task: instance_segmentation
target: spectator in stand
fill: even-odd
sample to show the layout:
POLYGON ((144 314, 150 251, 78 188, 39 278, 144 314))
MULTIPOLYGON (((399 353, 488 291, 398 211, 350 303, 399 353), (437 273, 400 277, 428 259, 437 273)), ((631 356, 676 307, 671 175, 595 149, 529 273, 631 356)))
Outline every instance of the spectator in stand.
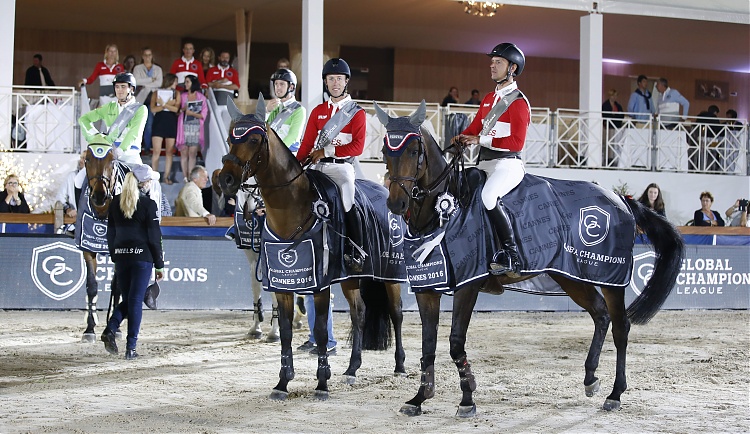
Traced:
POLYGON ((206 47, 201 50, 199 57, 202 66, 204 77, 209 70, 216 65, 216 56, 214 50, 210 47, 206 47))
POLYGON ((459 93, 457 88, 455 87, 451 87, 448 94, 443 100, 440 105, 444 107, 448 105, 449 104, 458 104, 459 93))
POLYGON ((172 173, 173 154, 177 135, 178 114, 180 110, 180 101, 179 94, 176 90, 177 82, 177 77, 173 74, 169 73, 165 75, 162 85, 162 88, 153 93, 151 97, 150 106, 151 111, 155 113, 154 118, 152 137, 152 146, 153 148, 151 166, 154 171, 159 171, 159 163, 163 142, 165 145, 166 153, 164 177, 164 182, 169 185, 173 185, 174 179, 172 173))
POLYGON ((238 71, 230 66, 231 58, 231 54, 227 51, 222 51, 219 56, 219 64, 209 69, 206 75, 206 80, 209 87, 213 89, 218 104, 222 105, 226 105, 229 98, 234 98, 236 92, 240 87, 238 71))
POLYGON ((116 196, 109 207, 107 231, 107 238, 110 256, 115 264, 118 288, 122 291, 122 300, 115 308, 101 337, 106 350, 111 354, 118 354, 115 332, 126 317, 128 322, 125 359, 132 360, 138 357, 136 348, 142 317, 142 307, 153 268, 155 268, 155 276, 157 281, 162 279, 164 265, 161 234, 156 203, 145 194, 148 190, 151 173, 147 166, 141 164, 125 176, 121 194, 116 196))
POLYGON ((712 124, 710 128, 714 135, 718 134, 722 128, 717 124, 719 124, 718 117, 720 110, 718 106, 714 105, 710 105, 705 111, 700 112, 697 116, 696 123, 703 124, 712 124))
POLYGON ((141 63, 134 67, 133 73, 137 83, 136 96, 137 101, 141 102, 149 108, 148 115, 143 137, 143 150, 147 151, 151 149, 151 142, 154 114, 150 109, 150 102, 151 92, 157 90, 163 81, 163 72, 160 66, 153 62, 153 54, 150 48, 146 47, 142 49, 141 59, 141 63))
POLYGON ((471 92, 471 98, 465 102, 465 104, 470 105, 480 105, 481 101, 480 93, 478 89, 473 89, 471 92))
POLYGON ((208 182, 208 175, 206 169, 202 166, 196 165, 190 173, 190 181, 186 183, 180 191, 175 202, 175 208, 174 215, 186 217, 203 217, 206 221, 208 225, 214 225, 216 222, 216 217, 203 207, 202 189, 205 188, 208 182))
POLYGON ((64 212, 66 216, 73 218, 77 217, 77 205, 80 198, 81 190, 76 188, 75 187, 75 179, 77 174, 82 170, 84 170, 86 150, 83 150, 80 154, 76 169, 70 173, 68 175, 65 182, 59 190, 57 195, 56 200, 62 203, 64 212))
POLYGON ((281 68, 287 69, 291 69, 291 65, 289 59, 288 59, 284 57, 278 60, 277 63, 276 69, 283 69, 281 68))
MULTIPOLYGON (((199 149, 204 153, 204 122, 208 113, 208 105, 205 97, 200 91, 200 84, 193 76, 189 75, 185 78, 185 85, 186 91, 181 94, 180 113, 178 117, 176 146, 180 153, 180 161, 183 174, 191 173, 196 164, 199 149)), ((187 177, 182 180, 188 182, 187 177)))
POLYGON ((648 89, 648 78, 644 75, 639 75, 637 79, 637 88, 630 97, 628 104, 628 113, 639 113, 631 115, 637 121, 650 121, 650 116, 656 113, 652 98, 652 94, 648 89))
POLYGON ((608 92, 608 99, 603 102, 602 106, 603 118, 608 119, 615 119, 617 120, 611 121, 611 125, 617 128, 621 128, 622 123, 621 119, 624 119, 623 108, 617 100, 618 92, 616 89, 610 89, 608 92))
POLYGON ((731 129, 740 129, 742 124, 741 123, 737 121, 738 113, 733 109, 728 109, 726 112, 725 116, 727 120, 723 122, 727 125, 731 125, 736 126, 731 129))
POLYGON ((299 149, 301 136, 303 131, 306 114, 305 108, 295 99, 295 92, 297 84, 297 77, 291 70, 283 68, 277 70, 271 77, 271 90, 274 97, 267 105, 268 116, 267 121, 271 127, 279 136, 288 148, 295 154, 299 149))
POLYGON ((25 82, 23 83, 27 86, 56 86, 47 68, 42 65, 43 56, 37 53, 33 57, 33 65, 26 70, 25 82))
POLYGON ((99 81, 99 107, 103 106, 108 103, 116 100, 115 95, 113 81, 116 75, 124 72, 124 66, 119 63, 119 52, 116 44, 108 44, 105 48, 103 61, 96 64, 92 73, 88 78, 84 78, 79 82, 79 86, 93 83, 98 77, 99 81))
POLYGON ((721 214, 712 210, 711 209, 714 199, 711 193, 707 191, 705 191, 700 194, 701 205, 701 209, 695 211, 694 215, 693 224, 695 226, 708 226, 721 227, 725 226, 725 223, 721 216, 721 214))
POLYGON ((19 178, 14 174, 11 174, 6 177, 4 185, 4 191, 0 192, 0 213, 30 213, 30 209, 22 192, 22 187, 19 182, 19 178))
POLYGON ((132 55, 127 55, 123 62, 122 63, 125 70, 127 72, 133 73, 133 70, 136 64, 136 60, 134 56, 132 55))
POLYGON ((651 183, 646 188, 638 200, 643 205, 660 215, 666 218, 665 209, 665 205, 660 187, 655 183, 651 183))
POLYGON ((667 128, 671 128, 675 126, 675 122, 683 121, 687 119, 690 104, 689 101, 676 90, 669 87, 668 80, 664 77, 658 79, 656 86, 659 93, 661 94, 657 108, 661 121, 667 128), (682 108, 682 114, 680 117, 680 105, 682 108))
POLYGON ((735 204, 728 208, 726 211, 728 226, 733 227, 750 227, 747 216, 748 212, 748 199, 738 199, 735 204))
POLYGON ((178 89, 183 91, 184 85, 185 77, 190 76, 196 77, 200 84, 205 84, 205 78, 202 66, 195 58, 194 55, 195 50, 194 45, 190 42, 186 42, 183 46, 183 56, 180 58, 174 61, 170 69, 170 73, 175 74, 178 78, 178 89))

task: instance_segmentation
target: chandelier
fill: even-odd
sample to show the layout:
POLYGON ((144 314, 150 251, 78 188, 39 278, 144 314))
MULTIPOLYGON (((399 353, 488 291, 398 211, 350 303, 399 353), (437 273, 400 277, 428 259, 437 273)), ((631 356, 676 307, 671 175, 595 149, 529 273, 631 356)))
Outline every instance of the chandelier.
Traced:
POLYGON ((474 1, 459 1, 459 3, 464 5, 464 12, 471 15, 478 16, 482 16, 491 17, 495 15, 498 7, 503 5, 492 2, 474 1))

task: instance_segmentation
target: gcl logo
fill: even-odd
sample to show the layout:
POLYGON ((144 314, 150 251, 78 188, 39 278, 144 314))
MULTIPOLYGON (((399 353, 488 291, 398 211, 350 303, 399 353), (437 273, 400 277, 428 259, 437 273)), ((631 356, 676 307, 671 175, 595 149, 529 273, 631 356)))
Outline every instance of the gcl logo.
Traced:
POLYGON ((278 258, 280 263, 285 267, 290 268, 295 265, 298 259, 297 252, 294 250, 289 250, 285 249, 278 252, 278 258))
POLYGON ((610 221, 610 214, 597 206, 591 206, 580 209, 579 236, 583 244, 590 247, 598 244, 604 241, 608 233, 610 221))
POLYGON ((400 246, 403 242, 403 233, 399 217, 393 214, 389 210, 388 214, 389 224, 390 237, 390 241, 392 246, 400 246))
POLYGON ((93 231, 96 236, 101 237, 105 237, 107 233, 107 226, 106 224, 98 223, 95 222, 93 225, 93 231))
POLYGON ((633 291, 637 296, 640 295, 642 290, 652 275, 654 267, 654 262, 657 254, 653 251, 649 251, 633 256, 633 271, 631 279, 630 286, 633 291))
POLYGON ((47 296, 58 301, 63 300, 71 296, 83 286, 86 276, 84 259, 81 251, 63 242, 50 243, 33 249, 30 272, 32 280, 38 289, 47 296))

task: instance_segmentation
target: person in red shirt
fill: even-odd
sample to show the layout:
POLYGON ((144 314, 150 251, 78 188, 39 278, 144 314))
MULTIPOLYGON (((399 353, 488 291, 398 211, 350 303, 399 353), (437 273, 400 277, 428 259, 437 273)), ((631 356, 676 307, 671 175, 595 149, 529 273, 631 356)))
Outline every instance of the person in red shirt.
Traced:
MULTIPOLYGON (((356 157, 363 153, 366 135, 366 119, 364 110, 355 103, 347 92, 347 88, 351 73, 349 66, 343 59, 333 58, 325 63, 322 73, 324 88, 330 96, 330 100, 316 106, 310 114, 297 157, 299 161, 304 162, 309 158, 314 165, 310 167, 319 170, 330 177, 340 188, 345 215, 347 233, 352 243, 362 246, 362 231, 354 204, 355 189, 354 185, 355 173, 353 165, 356 157), (345 125, 338 131, 332 125, 336 123, 345 125), (329 122, 335 116, 343 122, 329 122)), ((361 272, 364 260, 363 252, 356 247, 352 247, 351 252, 345 254, 345 262, 352 272, 361 272)))
POLYGON ((119 63, 119 52, 118 47, 114 44, 110 44, 105 47, 104 54, 104 60, 96 64, 92 73, 88 78, 84 78, 79 82, 79 86, 94 83, 98 77, 100 93, 100 106, 115 100, 115 96, 113 81, 116 75, 125 71, 124 66, 119 63))
POLYGON ((190 42, 186 42, 183 46, 183 56, 173 62, 169 72, 176 75, 178 78, 178 90, 184 90, 184 80, 187 75, 192 75, 196 77, 203 87, 206 87, 206 82, 203 70, 202 63, 194 57, 194 45, 190 42))
POLYGON ((460 135, 453 138, 453 143, 460 146, 480 146, 479 163, 478 167, 488 173, 488 177, 482 191, 482 201, 496 230, 502 249, 494 255, 491 268, 493 274, 507 274, 512 277, 517 277, 520 269, 520 261, 509 216, 502 202, 502 198, 519 184, 526 173, 520 153, 523 148, 530 119, 530 105, 524 95, 518 89, 514 78, 522 73, 525 63, 525 56, 517 46, 511 43, 503 43, 496 46, 488 55, 491 59, 490 67, 491 77, 497 84, 495 90, 484 97, 473 121, 460 135))
POLYGON ((210 68, 207 72, 205 78, 209 88, 213 88, 217 103, 221 105, 226 105, 228 98, 234 98, 234 92, 240 88, 239 75, 238 71, 230 66, 231 54, 227 51, 222 51, 219 56, 219 64, 210 68))

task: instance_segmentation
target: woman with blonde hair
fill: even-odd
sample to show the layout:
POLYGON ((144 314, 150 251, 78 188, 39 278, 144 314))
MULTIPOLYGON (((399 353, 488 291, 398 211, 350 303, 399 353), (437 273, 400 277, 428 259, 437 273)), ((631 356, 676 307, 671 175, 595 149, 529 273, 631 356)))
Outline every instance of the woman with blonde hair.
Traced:
POLYGON ((216 56, 214 51, 211 47, 207 47, 202 49, 198 58, 200 60, 205 77, 208 70, 216 65, 216 56))
POLYGON ((99 83, 100 106, 114 100, 114 88, 113 81, 116 75, 125 71, 124 66, 119 61, 119 53, 117 45, 110 44, 105 47, 104 54, 104 59, 96 64, 92 73, 88 78, 84 78, 79 82, 79 86, 93 83, 98 77, 99 83))
POLYGON ((14 174, 11 174, 6 177, 4 184, 4 190, 0 194, 0 213, 30 213, 30 208, 22 192, 22 188, 18 176, 14 174))
POLYGON ((115 339, 115 332, 126 317, 128 324, 125 359, 131 360, 137 358, 136 347, 142 316, 142 307, 153 267, 157 268, 155 272, 157 281, 162 279, 164 266, 161 237, 156 203, 145 194, 149 189, 153 172, 145 165, 139 165, 126 175, 122 189, 122 193, 113 199, 109 209, 107 238, 110 257, 114 263, 118 287, 122 294, 122 301, 114 310, 101 337, 106 350, 111 354, 118 354, 118 349, 115 339))

